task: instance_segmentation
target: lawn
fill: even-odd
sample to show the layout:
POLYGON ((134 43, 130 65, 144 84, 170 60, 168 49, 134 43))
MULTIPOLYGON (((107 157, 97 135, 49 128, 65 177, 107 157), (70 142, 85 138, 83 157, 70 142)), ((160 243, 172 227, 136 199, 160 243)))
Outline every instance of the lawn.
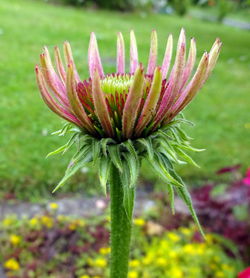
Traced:
POLYGON ((185 27, 188 37, 194 36, 197 40, 198 50, 198 56, 201 56, 204 50, 209 50, 215 38, 220 37, 224 45, 217 67, 209 81, 194 102, 186 109, 185 114, 188 119, 196 123, 195 128, 187 128, 188 133, 194 138, 193 145, 207 150, 194 156, 202 167, 196 169, 188 166, 182 167, 181 171, 185 178, 197 179, 210 177, 212 173, 222 166, 242 163, 245 167, 249 165, 250 151, 249 145, 250 129, 249 106, 250 97, 249 84, 250 57, 249 53, 250 41, 250 33, 240 30, 213 23, 203 22, 197 19, 163 15, 126 14, 104 11, 86 10, 60 6, 54 6, 43 2, 26 0, 0 1, 0 73, 1 94, 0 111, 0 127, 1 131, 0 144, 0 173, 1 187, 20 188, 20 192, 31 192, 33 186, 41 188, 48 186, 53 187, 62 174, 70 156, 66 154, 63 159, 59 158, 45 159, 47 153, 65 142, 65 139, 51 136, 51 132, 61 127, 61 120, 50 112, 41 100, 35 83, 34 66, 39 60, 39 54, 43 45, 47 45, 52 51, 53 45, 62 45, 63 41, 70 40, 77 64, 83 77, 87 77, 87 54, 89 35, 91 31, 96 31, 105 71, 115 71, 116 31, 122 31, 128 44, 129 30, 134 29, 136 33, 141 61, 146 63, 149 49, 150 30, 157 29, 159 37, 159 48, 160 58, 163 54, 167 35, 171 32, 177 37, 181 27, 185 27))

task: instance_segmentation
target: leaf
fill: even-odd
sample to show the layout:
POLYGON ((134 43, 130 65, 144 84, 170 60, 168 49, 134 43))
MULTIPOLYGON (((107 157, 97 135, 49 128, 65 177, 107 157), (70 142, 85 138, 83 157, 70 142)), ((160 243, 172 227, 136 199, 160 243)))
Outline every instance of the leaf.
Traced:
POLYGON ((110 144, 114 144, 116 143, 113 139, 109 138, 105 138, 101 140, 101 145, 102 151, 105 156, 107 156, 107 147, 110 142, 110 144))
POLYGON ((153 160, 154 158, 154 152, 152 143, 150 139, 147 139, 141 138, 136 141, 138 142, 144 147, 145 147, 148 154, 149 160, 153 160))
POLYGON ((95 165, 97 160, 98 160, 100 153, 100 144, 98 140, 93 140, 92 143, 92 148, 93 164, 95 165))
POLYGON ((177 148, 175 148, 175 149, 177 153, 181 158, 188 163, 189 163, 199 168, 201 167, 188 155, 183 151, 177 148))
POLYGON ((122 167, 124 167, 128 168, 130 173, 129 178, 129 187, 134 187, 134 186, 136 183, 139 173, 139 162, 137 158, 130 153, 123 153, 123 155, 125 159, 126 165, 122 167))
POLYGON ((123 167, 121 158, 120 149, 120 145, 109 145, 108 147, 108 151, 111 159, 113 163, 119 170, 121 172, 123 171, 123 167))
POLYGON ((81 157, 78 158, 78 160, 73 160, 69 165, 67 169, 63 178, 62 179, 52 192, 53 193, 57 190, 62 186, 64 185, 66 181, 76 173, 80 168, 84 167, 87 163, 91 161, 92 157, 92 153, 91 148, 92 147, 88 146, 84 148, 81 153, 81 157))
POLYGON ((99 177, 101 185, 106 196, 107 188, 107 184, 109 177, 111 166, 111 160, 107 159, 106 157, 102 156, 99 161, 99 177))
POLYGON ((129 178, 130 172, 130 171, 126 164, 126 162, 123 162, 123 171, 124 172, 120 173, 121 177, 121 180, 123 188, 123 205, 127 215, 128 218, 131 222, 133 212, 134 204, 135 192, 135 188, 129 186, 130 182, 130 176, 129 178))

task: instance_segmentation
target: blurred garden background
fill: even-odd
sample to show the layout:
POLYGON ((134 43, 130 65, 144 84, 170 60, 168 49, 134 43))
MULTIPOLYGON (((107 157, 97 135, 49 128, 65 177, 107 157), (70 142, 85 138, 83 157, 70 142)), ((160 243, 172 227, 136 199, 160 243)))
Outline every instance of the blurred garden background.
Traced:
POLYGON ((163 58, 167 36, 172 32, 176 43, 180 29, 184 26, 188 38, 195 37, 198 51, 197 56, 201 57, 204 50, 209 50, 216 37, 223 41, 222 51, 217 65, 210 79, 194 101, 184 112, 186 118, 195 123, 195 127, 185 127, 188 134, 194 138, 192 145, 207 151, 195 154, 194 158, 201 168, 184 165, 178 170, 190 188, 196 209, 207 234, 207 241, 203 241, 184 205, 177 199, 175 216, 171 216, 165 184, 144 163, 139 180, 134 235, 136 239, 132 252, 130 278, 179 278, 183 277, 198 278, 250 278, 250 271, 241 272, 250 265, 250 169, 250 115, 249 111, 250 97, 250 4, 249 0, 109 0, 14 0, 8 1, 0 0, 0 132, 0 277, 23 278, 37 277, 42 278, 98 278, 107 277, 109 220, 107 216, 108 200, 102 193, 94 166, 84 168, 55 194, 51 193, 63 173, 72 154, 45 159, 47 153, 66 143, 67 138, 52 136, 52 132, 61 128, 62 121, 48 110, 41 99, 36 84, 34 71, 44 44, 52 51, 55 45, 61 46, 66 39, 71 43, 76 63, 83 80, 88 76, 87 55, 90 32, 96 33, 104 67, 107 72, 114 72, 116 60, 116 35, 119 30, 123 33, 128 54, 130 29, 135 30, 141 62, 146 62, 148 58, 150 31, 156 29, 159 36, 159 56, 163 58))

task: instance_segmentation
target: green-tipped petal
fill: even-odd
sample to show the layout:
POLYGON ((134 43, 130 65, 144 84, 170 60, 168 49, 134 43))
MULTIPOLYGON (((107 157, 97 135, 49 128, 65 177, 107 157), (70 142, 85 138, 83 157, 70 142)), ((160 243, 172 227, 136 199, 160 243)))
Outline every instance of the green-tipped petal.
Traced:
POLYGON ((151 42, 149 58, 148 63, 147 74, 152 75, 153 75, 156 66, 157 58, 158 44, 157 37, 157 33, 154 29, 151 34, 151 42))
POLYGON ((137 117, 140 104, 143 94, 144 75, 144 71, 142 67, 138 67, 135 73, 133 82, 128 95, 124 108, 122 119, 122 131, 124 138, 130 138, 133 132, 134 127, 137 117))
POLYGON ((140 135, 143 129, 151 120, 155 114, 155 108, 158 102, 160 96, 162 81, 162 75, 161 70, 160 68, 156 68, 154 74, 154 76, 151 88, 143 108, 137 125, 135 131, 136 136, 140 135))
POLYGON ((93 96, 94 102, 95 112, 106 134, 111 138, 114 134, 109 114, 108 109, 105 98, 105 96, 101 88, 101 84, 100 77, 98 71, 97 69, 94 73, 92 86, 93 96))
POLYGON ((66 41, 64 44, 64 53, 65 59, 68 65, 71 63, 72 63, 74 71, 75 79, 76 77, 77 82, 80 82, 80 78, 75 65, 73 56, 71 48, 70 43, 66 41))
POLYGON ((42 97, 44 101, 51 110, 58 115, 68 121, 80 127, 81 125, 80 121, 77 118, 55 101, 55 100, 51 95, 48 90, 46 86, 46 83, 42 73, 39 67, 37 65, 35 69, 36 73, 37 83, 42 97))
POLYGON ((58 73, 63 83, 65 84, 66 80, 66 74, 64 66, 62 60, 59 48, 56 45, 54 49, 56 64, 58 73))
POLYGON ((209 60, 209 55, 208 53, 204 53, 201 60, 199 64, 196 72, 194 76, 187 87, 180 96, 174 105, 172 109, 171 109, 173 114, 175 115, 185 107, 193 98, 204 82, 204 80, 206 77, 209 60))
POLYGON ((81 122, 83 127, 91 133, 94 135, 95 131, 92 124, 85 111, 79 99, 75 87, 76 89, 76 84, 73 65, 71 62, 68 66, 67 77, 66 83, 68 96, 72 110, 73 112, 80 121, 81 122))
POLYGON ((220 53, 221 47, 222 47, 222 43, 219 38, 217 38, 211 49, 209 53, 209 63, 207 72, 207 76, 206 79, 208 78, 215 66, 220 53))

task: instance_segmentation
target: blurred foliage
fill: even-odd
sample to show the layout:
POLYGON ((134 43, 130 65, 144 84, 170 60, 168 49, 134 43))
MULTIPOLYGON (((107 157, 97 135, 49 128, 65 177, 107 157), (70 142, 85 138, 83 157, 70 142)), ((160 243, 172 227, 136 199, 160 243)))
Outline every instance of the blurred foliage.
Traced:
POLYGON ((169 0, 167 3, 171 6, 178 15, 183 16, 186 14, 187 14, 189 6, 190 6, 190 0, 169 0))
MULTIPOLYGON (((56 206, 55 203, 52 211, 44 215, 35 216, 30 219, 19 220, 14 216, 5 218, 0 222, 1 232, 0 245, 0 261, 3 265, 7 278, 30 278, 34 277, 45 278, 101 278, 108 277, 108 265, 110 249, 108 246, 109 242, 109 221, 103 217, 86 219, 69 217, 55 214, 56 206)), ((167 277, 178 278, 182 277, 191 278, 235 278, 238 272, 243 269, 242 261, 233 256, 229 256, 227 252, 235 253, 235 246, 230 242, 215 234, 208 234, 205 242, 194 227, 182 227, 176 230, 169 231, 163 226, 154 221, 148 221, 141 218, 134 218, 134 237, 130 263, 129 278, 152 278, 167 277)))

